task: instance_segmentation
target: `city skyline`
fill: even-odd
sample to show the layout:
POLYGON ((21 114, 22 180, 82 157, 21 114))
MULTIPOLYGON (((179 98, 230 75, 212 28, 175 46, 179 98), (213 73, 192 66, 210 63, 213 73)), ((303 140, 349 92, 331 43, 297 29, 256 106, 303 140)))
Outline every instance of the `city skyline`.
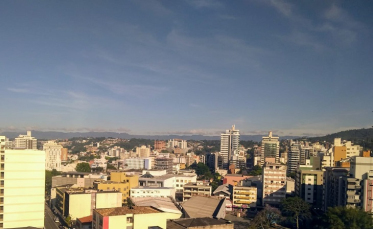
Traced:
POLYGON ((370 10, 371 2, 314 1, 310 2, 280 1, 241 1, 231 2, 202 0, 173 2, 163 1, 112 1, 103 3, 96 1, 62 2, 28 2, 10 1, 0 2, 1 37, 0 75, 2 80, 0 87, 0 105, 3 109, 0 115, 0 132, 33 130, 48 131, 109 131, 133 134, 197 134, 217 136, 232 125, 236 125, 242 135, 267 134, 270 130, 276 135, 311 136, 328 134, 349 129, 368 128, 372 126, 373 119, 371 103, 373 96, 371 92, 373 67, 372 18, 370 10))

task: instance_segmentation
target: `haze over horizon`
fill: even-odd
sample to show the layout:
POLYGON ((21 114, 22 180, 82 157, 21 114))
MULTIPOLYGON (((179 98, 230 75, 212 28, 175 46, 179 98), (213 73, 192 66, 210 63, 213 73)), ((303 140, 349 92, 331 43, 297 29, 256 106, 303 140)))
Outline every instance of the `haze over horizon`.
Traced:
POLYGON ((323 135, 345 130, 371 127, 373 122, 372 108, 373 64, 373 16, 371 12, 373 2, 331 1, 319 1, 305 2, 272 0, 224 1, 201 0, 169 1, 97 1, 4 1, 0 2, 0 51, 0 97, 0 132, 33 130, 74 132, 85 131, 109 131, 127 133, 134 135, 185 134, 218 135, 235 124, 242 135, 265 134, 271 130, 277 135, 309 136, 323 135))

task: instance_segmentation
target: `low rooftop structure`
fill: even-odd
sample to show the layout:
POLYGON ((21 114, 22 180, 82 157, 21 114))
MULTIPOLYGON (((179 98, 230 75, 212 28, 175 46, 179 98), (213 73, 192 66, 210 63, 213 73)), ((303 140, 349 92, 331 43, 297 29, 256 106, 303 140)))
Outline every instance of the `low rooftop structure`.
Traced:
POLYGON ((181 215, 182 213, 175 204, 173 200, 170 198, 164 198, 144 197, 135 197, 133 198, 131 197, 132 202, 137 206, 146 206, 155 208, 164 212, 174 213, 179 214, 181 215))
POLYGON ((108 208, 100 209, 95 209, 96 212, 103 216, 114 216, 130 214, 142 214, 157 213, 161 212, 161 211, 151 207, 135 206, 131 209, 127 207, 108 208))
POLYGON ((205 217, 224 218, 226 213, 225 212, 225 198, 220 198, 222 199, 210 197, 194 196, 187 201, 182 204, 183 209, 186 218, 196 218, 205 217))
POLYGON ((216 219, 208 217, 203 217, 205 218, 193 218, 183 219, 169 220, 167 223, 167 229, 184 229, 200 227, 213 229, 216 228, 223 229, 221 228, 228 229, 232 229, 234 228, 234 224, 226 220, 222 219, 216 219))

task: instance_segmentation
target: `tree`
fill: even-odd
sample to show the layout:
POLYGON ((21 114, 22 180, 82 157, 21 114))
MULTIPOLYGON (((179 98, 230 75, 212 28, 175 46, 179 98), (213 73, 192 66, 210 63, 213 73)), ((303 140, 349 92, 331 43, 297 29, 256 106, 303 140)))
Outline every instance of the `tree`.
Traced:
POLYGON ((55 176, 59 175, 62 173, 57 171, 57 170, 54 169, 51 171, 46 170, 45 173, 45 191, 47 195, 50 195, 50 193, 52 186, 52 177, 55 176))
POLYGON ((296 228, 299 229, 299 221, 310 217, 311 213, 310 212, 310 205, 307 203, 302 199, 298 197, 290 197, 282 200, 281 205, 281 209, 283 214, 286 216, 293 218, 296 222, 296 228))
POLYGON ((255 176, 261 175, 262 174, 262 170, 261 166, 257 165, 255 165, 252 170, 248 173, 248 175, 255 176))
POLYGON ((257 214, 252 221, 250 227, 248 228, 253 229, 259 228, 262 229, 268 229, 282 221, 282 218, 281 213, 277 208, 271 207, 267 205, 263 210, 257 213, 257 214))
POLYGON ((339 206, 339 207, 328 208, 328 209, 321 224, 320 228, 331 229, 369 229, 373 228, 372 218, 368 213, 360 209, 356 208, 348 208, 339 206))
POLYGON ((107 170, 117 170, 117 168, 113 165, 108 163, 107 166, 107 170))
POLYGON ((78 163, 76 167, 76 171, 79 172, 91 172, 91 169, 89 163, 84 163, 84 162, 82 163, 78 163))

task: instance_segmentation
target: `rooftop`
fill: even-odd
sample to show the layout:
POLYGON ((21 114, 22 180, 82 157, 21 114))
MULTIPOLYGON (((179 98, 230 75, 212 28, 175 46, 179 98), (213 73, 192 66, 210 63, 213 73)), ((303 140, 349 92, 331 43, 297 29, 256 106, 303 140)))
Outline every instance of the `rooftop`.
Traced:
POLYGON ((82 223, 92 223, 92 219, 93 219, 92 215, 84 217, 81 218, 78 218, 78 220, 82 223))
POLYGON ((95 209, 96 212, 103 216, 114 216, 130 214, 141 214, 158 213, 162 211, 156 209, 152 207, 134 206, 133 209, 131 209, 127 207, 107 208, 101 209, 95 209))
POLYGON ((150 206, 155 208, 164 212, 167 212, 181 214, 181 212, 174 203, 171 198, 150 197, 131 197, 131 199, 136 206, 150 206))
POLYGON ((222 219, 216 219, 208 217, 203 217, 205 218, 191 218, 183 219, 169 220, 167 223, 167 228, 170 229, 179 229, 193 227, 204 227, 208 226, 217 225, 230 224, 230 222, 226 220, 222 219))

